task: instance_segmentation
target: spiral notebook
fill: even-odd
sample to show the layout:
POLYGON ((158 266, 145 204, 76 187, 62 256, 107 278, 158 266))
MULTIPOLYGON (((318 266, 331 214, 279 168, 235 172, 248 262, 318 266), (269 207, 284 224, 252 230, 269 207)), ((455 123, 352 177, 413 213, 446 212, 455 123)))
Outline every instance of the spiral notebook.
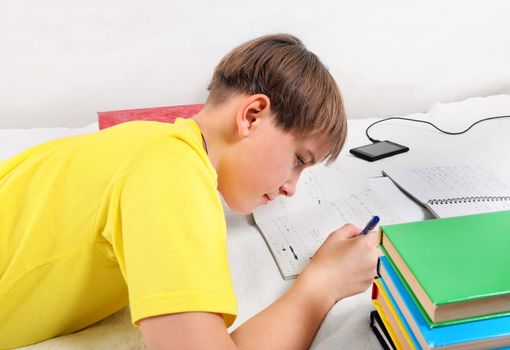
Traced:
POLYGON ((435 217, 442 218, 505 210, 510 210, 510 185, 498 178, 488 170, 479 166, 467 165, 460 166, 441 166, 410 169, 396 169, 384 170, 382 174, 389 178, 403 191, 429 210, 435 217))

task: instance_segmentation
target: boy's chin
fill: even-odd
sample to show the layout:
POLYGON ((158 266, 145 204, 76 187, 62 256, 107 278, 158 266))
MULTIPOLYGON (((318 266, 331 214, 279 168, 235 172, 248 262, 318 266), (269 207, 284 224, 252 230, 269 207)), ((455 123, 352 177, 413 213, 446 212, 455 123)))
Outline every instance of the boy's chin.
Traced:
POLYGON ((251 207, 252 208, 244 208, 240 207, 232 206, 229 205, 229 207, 235 214, 242 215, 247 215, 252 214, 252 213, 255 208, 251 207))
POLYGON ((232 200, 228 201, 225 197, 221 196, 221 197, 223 204, 227 206, 229 210, 236 214, 241 215, 247 215, 252 214, 252 213, 256 207, 243 205, 232 200))

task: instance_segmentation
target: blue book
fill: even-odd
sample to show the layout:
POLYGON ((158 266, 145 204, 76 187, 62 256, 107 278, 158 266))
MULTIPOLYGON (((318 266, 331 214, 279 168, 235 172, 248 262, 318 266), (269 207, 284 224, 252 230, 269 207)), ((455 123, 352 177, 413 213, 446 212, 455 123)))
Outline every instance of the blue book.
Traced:
POLYGON ((510 347, 510 316, 503 316, 444 326, 430 328, 417 306, 397 275, 387 257, 380 257, 379 270, 380 277, 392 298, 392 300, 405 318, 414 335, 423 349, 437 349, 460 348, 467 347, 484 349, 510 347))

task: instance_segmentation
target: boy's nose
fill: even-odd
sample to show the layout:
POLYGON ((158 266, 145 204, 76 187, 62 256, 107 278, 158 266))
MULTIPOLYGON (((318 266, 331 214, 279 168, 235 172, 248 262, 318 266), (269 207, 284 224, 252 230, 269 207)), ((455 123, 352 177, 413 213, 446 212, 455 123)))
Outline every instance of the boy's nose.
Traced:
POLYGON ((290 197, 294 195, 296 190, 296 181, 289 181, 285 183, 280 187, 280 194, 283 195, 290 197))

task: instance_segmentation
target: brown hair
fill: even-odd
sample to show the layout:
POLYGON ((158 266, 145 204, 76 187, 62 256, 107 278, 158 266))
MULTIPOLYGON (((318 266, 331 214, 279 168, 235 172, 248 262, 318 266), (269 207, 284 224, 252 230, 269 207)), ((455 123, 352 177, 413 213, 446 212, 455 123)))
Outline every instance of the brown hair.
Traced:
POLYGON ((276 125, 286 131, 302 136, 318 134, 325 136, 330 148, 326 158, 329 163, 337 158, 346 138, 347 124, 341 94, 333 78, 317 56, 308 50, 297 37, 286 34, 276 34, 261 37, 251 40, 237 47, 224 57, 216 68, 208 88, 210 92, 206 103, 221 104, 233 93, 264 94, 271 100, 271 109, 275 114, 276 125))

